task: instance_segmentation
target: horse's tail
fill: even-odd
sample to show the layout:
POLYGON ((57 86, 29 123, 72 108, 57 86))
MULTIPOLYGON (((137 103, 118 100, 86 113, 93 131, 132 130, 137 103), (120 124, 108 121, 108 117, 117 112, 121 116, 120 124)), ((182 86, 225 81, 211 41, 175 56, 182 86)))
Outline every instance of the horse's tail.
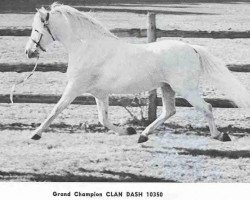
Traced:
POLYGON ((205 75, 211 78, 216 86, 225 93, 225 95, 229 98, 234 101, 235 104, 239 107, 245 107, 250 108, 250 94, 248 90, 244 87, 228 69, 222 61, 211 54, 204 48, 200 46, 195 45, 191 45, 199 55, 200 57, 202 67, 205 75))

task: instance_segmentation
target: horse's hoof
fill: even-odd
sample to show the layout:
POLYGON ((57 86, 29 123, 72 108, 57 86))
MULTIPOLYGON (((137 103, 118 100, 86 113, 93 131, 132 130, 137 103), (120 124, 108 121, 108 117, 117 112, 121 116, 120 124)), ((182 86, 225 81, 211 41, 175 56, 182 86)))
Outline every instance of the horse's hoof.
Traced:
POLYGON ((227 133, 221 133, 217 136, 212 138, 223 142, 231 141, 231 139, 227 133))
POLYGON ((231 139, 227 133, 223 133, 219 136, 219 140, 224 142, 231 141, 231 139))
POLYGON ((38 140, 42 137, 40 135, 36 134, 32 136, 31 139, 36 140, 38 140))
POLYGON ((139 140, 138 138, 138 143, 143 143, 147 141, 148 141, 148 137, 143 135, 140 135, 139 140))
POLYGON ((126 130, 128 135, 132 135, 136 134, 136 130, 134 128, 130 127, 129 126, 126 130))

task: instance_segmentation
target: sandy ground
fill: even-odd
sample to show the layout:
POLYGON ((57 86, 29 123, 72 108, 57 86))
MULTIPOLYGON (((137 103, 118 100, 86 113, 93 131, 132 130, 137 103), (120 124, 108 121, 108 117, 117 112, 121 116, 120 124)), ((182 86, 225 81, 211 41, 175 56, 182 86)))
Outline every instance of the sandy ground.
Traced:
POLYGON ((66 134, 62 133, 48 132, 42 141, 36 142, 28 141, 29 132, 25 131, 2 131, 1 137, 0 180, 15 181, 120 181, 132 181, 197 182, 249 182, 250 178, 249 170, 250 156, 249 146, 250 138, 240 138, 230 143, 222 143, 200 136, 168 134, 163 134, 159 133, 159 136, 153 136, 149 142, 143 145, 139 145, 135 143, 138 136, 125 136, 121 137, 104 133, 66 134))
MULTIPOLYGON (((221 109, 215 109, 215 117, 217 122, 224 132, 229 132, 234 141, 226 143, 213 140, 209 137, 206 125, 202 116, 193 109, 185 108, 178 108, 176 116, 152 135, 147 143, 141 145, 137 144, 138 135, 130 136, 118 136, 105 131, 103 127, 97 124, 97 112, 95 106, 76 106, 72 105, 57 118, 52 126, 40 141, 31 141, 29 138, 34 128, 48 113, 52 106, 35 104, 31 105, 17 104, 10 108, 6 107, 1 107, 2 114, 1 118, 0 151, 0 180, 11 181, 153 181, 196 182, 250 182, 250 151, 249 144, 250 140, 249 133, 250 128, 248 122, 250 118, 249 110, 221 109)), ((110 107, 111 121, 122 126, 130 116, 120 107, 110 107)), ((143 128, 139 126, 135 126, 139 134, 143 128)))

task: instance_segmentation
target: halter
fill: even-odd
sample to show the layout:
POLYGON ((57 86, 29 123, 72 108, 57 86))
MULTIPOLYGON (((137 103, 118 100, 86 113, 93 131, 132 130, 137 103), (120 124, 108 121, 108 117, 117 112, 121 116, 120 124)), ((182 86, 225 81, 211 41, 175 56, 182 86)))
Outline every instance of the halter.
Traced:
MULTIPOLYGON (((48 22, 50 14, 48 12, 46 17, 45 20, 41 19, 41 21, 43 24, 43 26, 47 31, 50 35, 54 42, 55 40, 55 39, 52 34, 48 26, 49 23, 48 22)), ((43 33, 42 33, 35 29, 35 31, 39 33, 40 34, 39 39, 40 40, 36 41, 35 40, 31 38, 31 39, 36 45, 36 47, 40 48, 42 51, 46 52, 46 49, 41 46, 40 42, 43 36, 43 33)))

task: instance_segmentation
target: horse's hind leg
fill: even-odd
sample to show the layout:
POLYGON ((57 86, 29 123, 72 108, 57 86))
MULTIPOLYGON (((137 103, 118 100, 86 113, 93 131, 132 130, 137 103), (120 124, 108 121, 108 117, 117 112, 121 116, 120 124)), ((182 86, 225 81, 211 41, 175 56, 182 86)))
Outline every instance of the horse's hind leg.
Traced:
POLYGON ((163 110, 160 116, 143 131, 139 138, 138 143, 142 143, 147 141, 148 139, 148 135, 150 134, 158 127, 162 124, 169 118, 173 115, 174 115, 176 111, 175 108, 175 93, 172 89, 169 84, 163 83, 165 84, 161 87, 162 95, 163 110))
POLYGON ((101 98, 96 98, 97 107, 98 109, 98 117, 101 124, 107 128, 119 134, 120 135, 129 135, 136 134, 136 131, 131 127, 129 127, 126 129, 121 128, 112 124, 108 119, 108 105, 109 107, 108 97, 107 97, 100 99, 101 98))
POLYGON ((220 133, 217 129, 215 123, 214 117, 212 111, 212 106, 208 103, 205 102, 201 97, 198 91, 199 90, 193 90, 191 91, 190 91, 184 95, 183 96, 184 98, 188 100, 190 104, 194 106, 195 108, 203 113, 208 122, 211 135, 212 138, 217 139, 221 141, 231 141, 230 137, 225 133, 220 133))
POLYGON ((51 123, 58 115, 60 113, 73 101, 78 94, 79 92, 79 90, 77 90, 77 84, 69 82, 67 85, 61 98, 45 121, 36 129, 34 134, 31 139, 38 140, 41 138, 42 133, 51 123))

